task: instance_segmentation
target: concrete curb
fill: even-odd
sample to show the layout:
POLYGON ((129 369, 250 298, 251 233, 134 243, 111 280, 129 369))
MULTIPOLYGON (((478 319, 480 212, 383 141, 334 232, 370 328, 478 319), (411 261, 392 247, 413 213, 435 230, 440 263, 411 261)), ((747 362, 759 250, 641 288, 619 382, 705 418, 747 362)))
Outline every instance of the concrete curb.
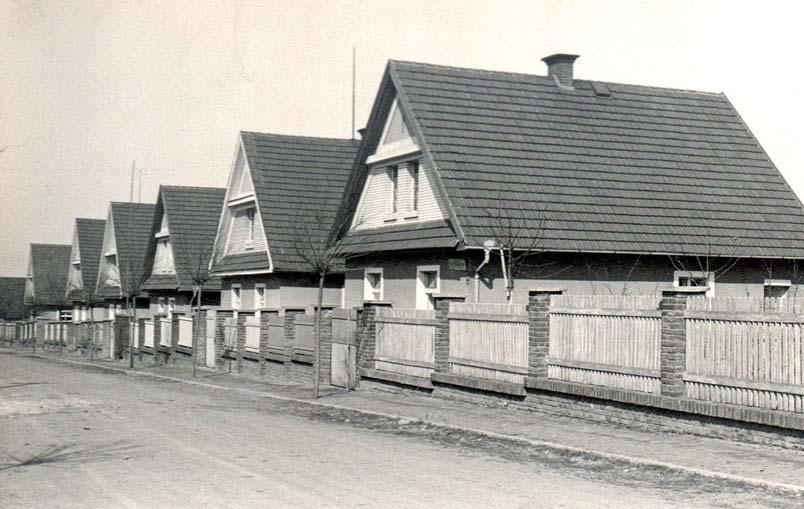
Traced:
POLYGON ((436 421, 423 420, 406 416, 356 408, 335 404, 274 394, 269 392, 243 388, 231 387, 193 380, 188 380, 165 375, 91 363, 62 358, 22 352, 8 352, 18 355, 46 360, 52 360, 137 376, 164 380, 212 389, 232 391, 284 402, 289 402, 322 408, 326 408, 395 420, 406 420, 412 423, 420 423, 448 430, 553 450, 559 452, 587 455, 600 459, 627 463, 636 466, 659 468, 747 485, 793 493, 804 493, 804 486, 781 483, 681 465, 677 464, 566 445, 555 442, 531 439, 472 428, 436 421))

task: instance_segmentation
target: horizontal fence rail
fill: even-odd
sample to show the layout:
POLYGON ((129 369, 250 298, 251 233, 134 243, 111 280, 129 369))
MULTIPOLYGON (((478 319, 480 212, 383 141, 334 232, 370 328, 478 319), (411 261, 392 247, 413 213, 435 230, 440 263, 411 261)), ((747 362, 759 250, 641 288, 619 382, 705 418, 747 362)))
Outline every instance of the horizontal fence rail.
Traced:
POLYGON ((550 317, 550 337, 548 367, 548 378, 584 384, 610 387, 649 393, 658 393, 660 386, 659 378, 661 345, 661 313, 658 308, 660 298, 653 296, 585 295, 562 295, 551 298, 550 317))
POLYGON ((375 317, 377 332, 375 348, 375 368, 379 370, 420 377, 430 377, 434 368, 435 311, 397 308, 378 308, 375 317))
POLYGON ((450 345, 449 360, 451 372, 465 376, 521 384, 527 374, 528 362, 528 322, 527 307, 523 305, 515 305, 484 303, 460 303, 454 302, 450 304, 448 317, 450 345))
POLYGON ((696 299, 688 299, 688 309, 686 313, 686 367, 684 377, 686 394, 688 398, 791 412, 804 412, 804 367, 801 362, 804 351, 804 316, 798 314, 798 303, 773 305, 764 312, 759 310, 766 299, 696 299))

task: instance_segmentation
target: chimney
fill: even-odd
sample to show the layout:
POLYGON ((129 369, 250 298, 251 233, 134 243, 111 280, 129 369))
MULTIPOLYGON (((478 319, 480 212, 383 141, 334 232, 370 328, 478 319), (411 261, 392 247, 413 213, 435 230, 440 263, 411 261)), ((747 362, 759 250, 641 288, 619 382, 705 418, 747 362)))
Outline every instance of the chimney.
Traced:
POLYGON ((548 67, 548 76, 554 78, 560 87, 569 89, 573 89, 573 67, 574 61, 580 56, 569 54, 553 54, 542 59, 548 67))
POLYGON ((361 140, 365 138, 365 135, 367 131, 367 129, 368 128, 364 127, 357 130, 361 140))

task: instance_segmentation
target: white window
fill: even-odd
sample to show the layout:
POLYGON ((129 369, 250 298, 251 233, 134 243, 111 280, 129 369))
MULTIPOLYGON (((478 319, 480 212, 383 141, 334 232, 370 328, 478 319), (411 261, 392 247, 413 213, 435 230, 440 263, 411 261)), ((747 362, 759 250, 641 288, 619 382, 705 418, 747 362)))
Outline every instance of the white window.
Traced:
POLYGON ((175 311, 175 298, 170 297, 168 300, 168 307, 167 311, 168 317, 172 317, 172 316, 175 311))
POLYGON ((255 309, 259 310, 265 307, 265 284, 256 284, 255 287, 255 309))
POLYGON ((158 300, 157 309, 157 313, 160 314, 164 314, 166 310, 165 309, 165 298, 163 297, 159 297, 158 300))
POLYGON ((255 229, 255 208, 249 208, 246 213, 247 215, 247 245, 252 245, 254 241, 255 229))
POLYGON ((390 182, 390 203, 389 210, 392 214, 396 214, 399 210, 399 205, 398 201, 399 195, 399 174, 398 167, 392 166, 387 169, 390 182))
POLYGON ((241 305, 241 285, 237 284, 238 285, 232 285, 230 292, 231 304, 231 308, 235 310, 240 309, 241 305))
POLYGON ((420 186, 419 182, 420 174, 418 162, 413 162, 408 165, 411 187, 411 201, 410 210, 414 212, 418 211, 419 201, 419 190, 420 186))
POLYGON ((695 271, 681 270, 679 271, 674 271, 674 287, 682 288, 697 287, 707 288, 706 297, 714 297, 715 287, 713 274, 700 271, 695 271))
POLYGON ((383 285, 384 287, 383 278, 383 268, 366 268, 364 274, 364 300, 369 301, 379 301, 383 300, 383 285))
POLYGON ((784 301, 788 296, 791 285, 791 280, 770 279, 766 279, 764 283, 764 298, 763 309, 775 311, 788 311, 784 301))
POLYGON ((114 304, 110 304, 108 307, 108 315, 107 315, 109 320, 113 320, 115 317, 115 306, 114 304))
POLYGON ((433 295, 440 293, 440 267, 436 265, 417 266, 416 293, 416 309, 434 309, 433 295))

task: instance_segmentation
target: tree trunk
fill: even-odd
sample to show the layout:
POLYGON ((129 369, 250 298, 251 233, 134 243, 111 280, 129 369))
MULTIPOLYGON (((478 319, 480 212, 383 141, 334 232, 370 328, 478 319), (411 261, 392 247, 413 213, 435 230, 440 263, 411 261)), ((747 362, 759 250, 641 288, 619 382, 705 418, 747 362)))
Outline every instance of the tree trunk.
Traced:
POLYGON ((313 398, 317 399, 319 396, 320 360, 321 346, 321 313, 323 301, 323 290, 326 272, 322 270, 319 275, 319 280, 317 301, 317 305, 315 314, 314 337, 314 360, 313 369, 314 373, 313 384, 313 398))
POLYGON ((192 375, 195 379, 197 372, 197 351, 199 342, 198 339, 198 335, 200 327, 200 314, 202 298, 202 292, 203 290, 201 285, 199 285, 197 295, 196 312, 194 318, 193 338, 192 353, 192 375))

